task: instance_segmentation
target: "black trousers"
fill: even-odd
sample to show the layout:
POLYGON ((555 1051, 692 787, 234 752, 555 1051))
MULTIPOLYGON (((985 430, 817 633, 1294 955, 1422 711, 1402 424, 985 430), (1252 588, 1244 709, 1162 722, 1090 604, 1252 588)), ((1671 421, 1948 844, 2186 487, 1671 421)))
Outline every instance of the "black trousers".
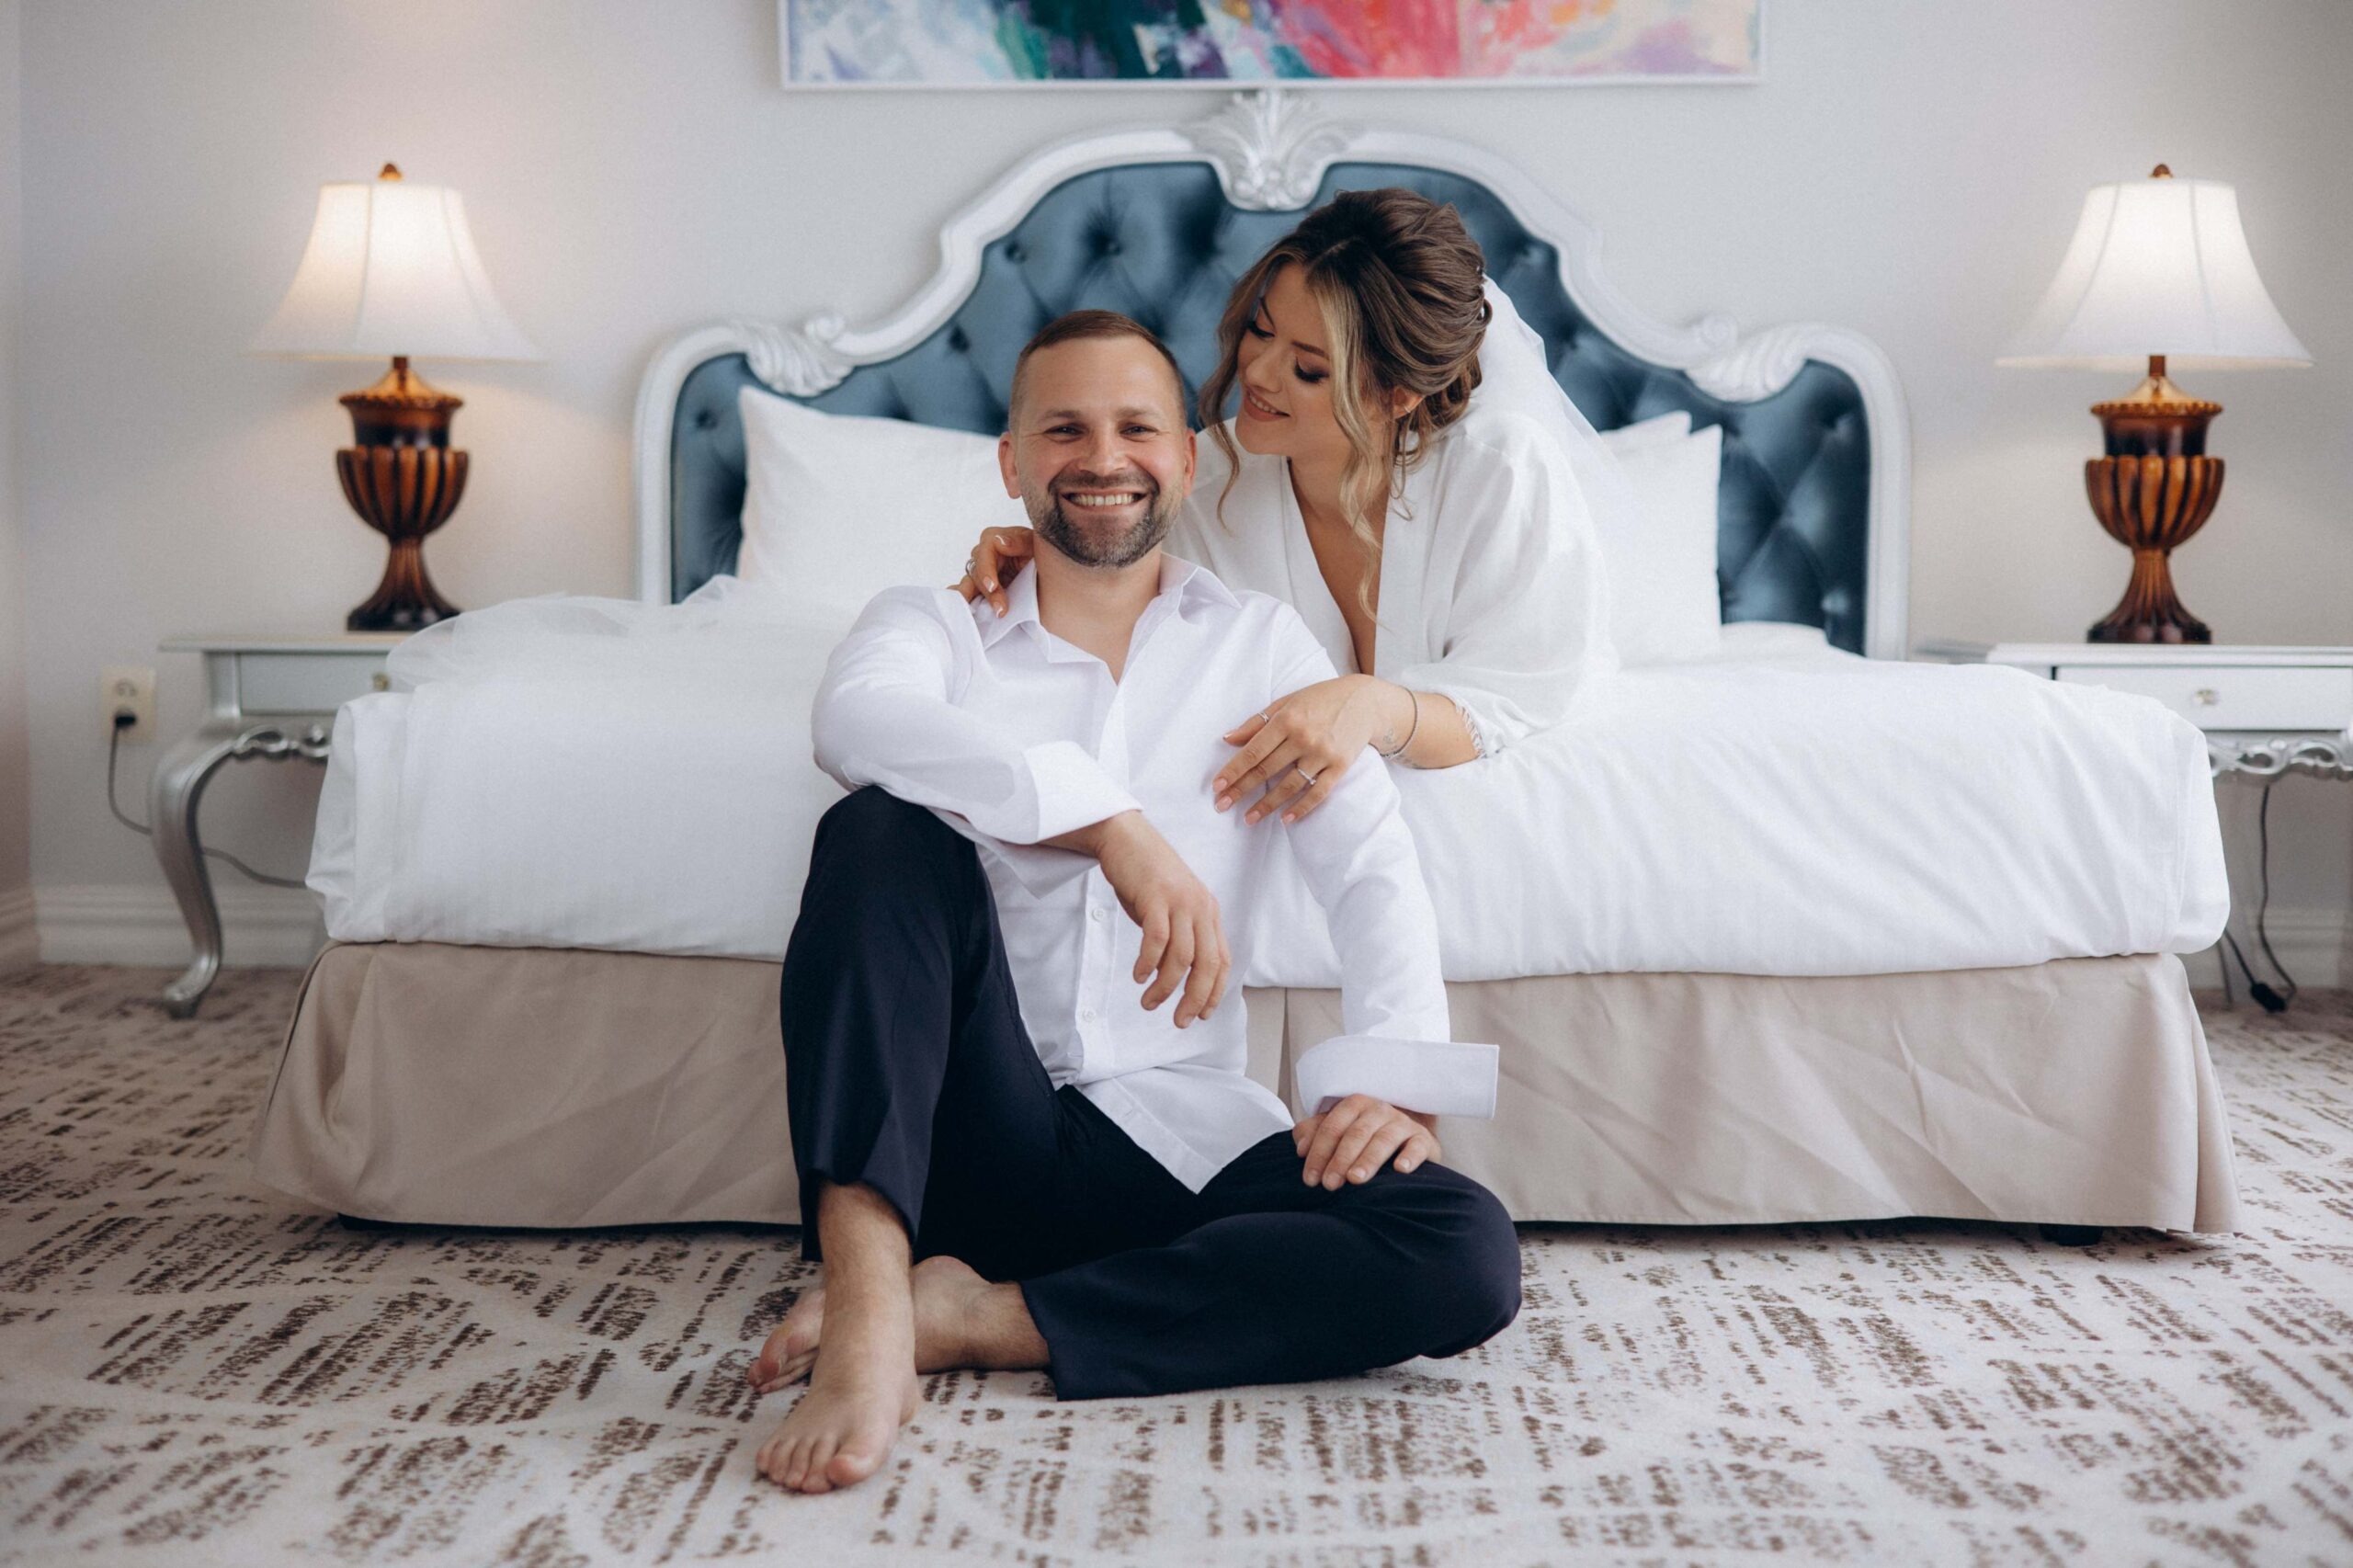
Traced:
POLYGON ((869 787, 838 802, 823 819, 780 987, 790 1125, 802 1197, 804 1256, 818 1257, 817 1196, 821 1182, 868 1183, 892 1202, 908 1226, 915 1257, 953 1255, 990 1279, 1018 1281, 1050 1355, 1050 1372, 1060 1398, 1092 1398, 1343 1376, 1420 1356, 1453 1356, 1483 1342, 1512 1322, 1521 1301, 1518 1238, 1499 1200, 1475 1181, 1433 1162, 1332 1191, 1305 1186, 1289 1131, 1274 1132, 1233 1160, 1197 1196, 1165 1171, 1074 1086, 1054 1089, 1020 1019, 991 891, 972 846, 931 813, 869 787))

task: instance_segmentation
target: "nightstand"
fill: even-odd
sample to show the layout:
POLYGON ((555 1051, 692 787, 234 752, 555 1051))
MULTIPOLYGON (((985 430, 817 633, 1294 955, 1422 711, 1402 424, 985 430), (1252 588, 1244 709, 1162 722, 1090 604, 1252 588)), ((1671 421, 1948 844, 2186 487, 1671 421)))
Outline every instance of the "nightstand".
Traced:
POLYGON ((2353 648, 2070 643, 1993 643, 1935 640, 1918 646, 1917 656, 1943 662, 2004 664, 2057 680, 2097 685, 2144 695, 2164 703, 2205 731, 2213 776, 2273 779, 2290 771, 2353 780, 2353 648))
POLYGON ((189 968, 164 993, 164 1007, 174 1017, 191 1017, 222 967, 222 929, 196 820, 200 797, 212 774, 225 762, 253 759, 325 762, 335 710, 347 699, 386 687, 385 658, 405 634, 390 632, 302 637, 257 635, 173 638, 161 644, 162 652, 202 654, 209 697, 207 716, 196 732, 175 744, 158 761, 150 786, 150 818, 156 854, 181 909, 195 951, 189 968))

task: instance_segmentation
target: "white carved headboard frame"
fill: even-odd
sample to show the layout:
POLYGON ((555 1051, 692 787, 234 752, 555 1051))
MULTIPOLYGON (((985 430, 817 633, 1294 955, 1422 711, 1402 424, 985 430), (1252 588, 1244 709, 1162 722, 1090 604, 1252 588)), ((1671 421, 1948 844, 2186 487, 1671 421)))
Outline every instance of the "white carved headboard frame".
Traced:
POLYGON ((1190 161, 1212 165, 1231 202, 1252 210, 1287 210, 1305 205, 1334 162, 1399 163, 1460 173, 1488 187, 1530 232, 1557 248, 1563 290, 1597 328, 1638 358, 1687 373, 1709 395, 1738 403, 1765 398, 1788 386, 1808 359, 1823 361, 1851 377, 1863 399, 1870 452, 1864 651, 1875 657, 1903 657, 1906 650, 1910 468, 1908 413, 1892 362, 1871 340, 1852 330, 1813 322, 1780 324, 1743 335, 1729 317, 1711 313, 1680 328, 1654 322, 1626 301, 1602 271, 1598 232, 1506 161, 1478 147, 1417 133, 1362 127, 1325 117, 1312 102, 1278 90, 1239 93, 1215 113, 1182 126, 1142 126, 1080 136, 1049 146, 1018 165, 942 226, 940 267, 913 300, 869 326, 851 328, 836 312, 819 312, 796 325, 743 318, 714 322, 680 334, 659 349, 641 384, 635 417, 639 597, 664 603, 671 582, 670 453, 680 386, 697 366, 741 352, 757 378, 780 392, 809 397, 838 383, 856 367, 892 358, 928 337, 972 291, 986 245, 1008 233, 1049 189, 1079 174, 1119 165, 1190 161))

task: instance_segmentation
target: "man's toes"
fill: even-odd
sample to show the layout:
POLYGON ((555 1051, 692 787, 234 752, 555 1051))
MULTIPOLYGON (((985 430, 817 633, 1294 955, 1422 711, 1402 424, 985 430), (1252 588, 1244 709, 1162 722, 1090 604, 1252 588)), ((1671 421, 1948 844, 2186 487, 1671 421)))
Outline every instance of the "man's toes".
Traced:
POLYGON ((830 1468, 835 1450, 835 1442, 829 1434, 813 1438, 808 1446, 800 1488, 812 1494, 827 1492, 833 1489, 830 1468))
POLYGON ((835 1485, 848 1486, 865 1480, 875 1471, 889 1446, 888 1438, 876 1440, 864 1433, 844 1444, 832 1455, 825 1468, 825 1475, 835 1485))
POLYGON ((796 1490, 802 1489, 807 1477, 815 1439, 807 1434, 797 1434, 784 1461, 784 1481, 786 1485, 796 1490))

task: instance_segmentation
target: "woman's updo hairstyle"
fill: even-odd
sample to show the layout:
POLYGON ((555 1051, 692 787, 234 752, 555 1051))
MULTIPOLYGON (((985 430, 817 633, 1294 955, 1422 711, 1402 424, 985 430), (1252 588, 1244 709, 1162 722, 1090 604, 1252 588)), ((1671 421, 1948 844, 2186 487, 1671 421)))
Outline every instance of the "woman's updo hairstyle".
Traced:
POLYGON ((1480 380, 1479 352, 1490 313, 1483 296, 1483 256, 1454 209, 1401 187, 1338 193, 1267 252, 1236 283, 1220 323, 1218 364, 1200 387, 1199 415, 1229 460, 1228 491, 1240 458, 1222 415, 1239 375, 1240 344, 1279 268, 1295 265, 1323 319, 1331 367, 1335 415, 1353 450, 1340 486, 1348 526, 1378 553, 1380 534, 1374 526, 1434 435, 1461 417, 1480 380), (1401 418, 1388 415, 1389 398, 1395 390, 1421 395, 1419 403, 1401 418))

